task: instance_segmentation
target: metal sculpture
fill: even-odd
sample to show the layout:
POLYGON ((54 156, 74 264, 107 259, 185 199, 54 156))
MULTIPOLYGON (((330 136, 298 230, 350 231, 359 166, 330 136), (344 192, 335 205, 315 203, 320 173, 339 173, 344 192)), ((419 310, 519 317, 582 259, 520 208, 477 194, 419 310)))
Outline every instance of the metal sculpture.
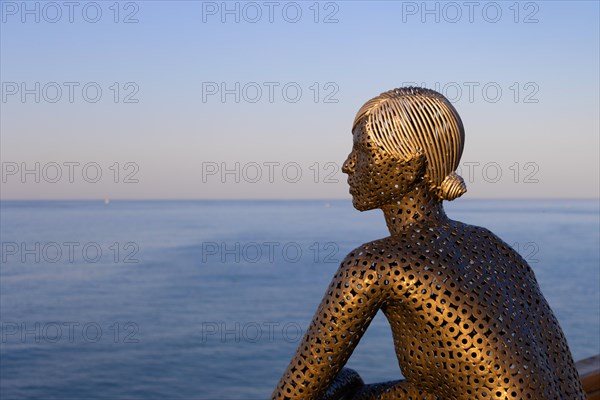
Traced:
POLYGON ((272 399, 320 399, 343 395, 343 399, 431 399, 448 400, 499 399, 572 400, 585 398, 571 354, 561 328, 541 292, 531 268, 517 252, 487 229, 449 220, 444 211, 441 201, 455 199, 467 191, 464 182, 455 172, 463 151, 464 129, 458 113, 445 97, 434 91, 421 88, 401 88, 386 92, 367 102, 359 111, 353 125, 353 148, 343 167, 348 179, 354 207, 361 211, 382 208, 390 233, 389 237, 364 244, 352 251, 340 265, 295 354, 272 395, 272 399), (404 380, 366 385, 350 370, 341 370, 379 309, 383 311, 391 326, 395 349, 404 380))

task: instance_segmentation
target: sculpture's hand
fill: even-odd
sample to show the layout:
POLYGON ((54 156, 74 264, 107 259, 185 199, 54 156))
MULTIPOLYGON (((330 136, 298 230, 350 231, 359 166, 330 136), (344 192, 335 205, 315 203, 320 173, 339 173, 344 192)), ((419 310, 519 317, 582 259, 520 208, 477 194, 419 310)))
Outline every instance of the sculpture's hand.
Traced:
POLYGON ((272 395, 272 399, 317 399, 341 370, 380 307, 382 298, 378 281, 378 273, 368 265, 361 265, 365 258, 360 258, 358 249, 345 258, 333 279, 306 333, 297 350, 294 358, 290 363, 272 395))

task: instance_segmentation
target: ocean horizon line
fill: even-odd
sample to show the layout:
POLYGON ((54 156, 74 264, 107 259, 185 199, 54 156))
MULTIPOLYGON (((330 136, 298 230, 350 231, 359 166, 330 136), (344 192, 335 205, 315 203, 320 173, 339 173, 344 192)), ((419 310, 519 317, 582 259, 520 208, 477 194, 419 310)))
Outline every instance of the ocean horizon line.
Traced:
MULTIPOLYGON (((346 201, 351 202, 350 198, 247 198, 241 198, 237 199, 233 198, 73 198, 55 199, 51 198, 45 199, 30 199, 26 198, 4 199, 0 199, 0 203, 7 202, 109 202, 205 202, 318 202, 335 202, 346 201)), ((464 198, 459 202, 470 201, 591 201, 595 200, 600 202, 600 197, 529 197, 525 198, 511 197, 477 197, 475 198, 464 198)))

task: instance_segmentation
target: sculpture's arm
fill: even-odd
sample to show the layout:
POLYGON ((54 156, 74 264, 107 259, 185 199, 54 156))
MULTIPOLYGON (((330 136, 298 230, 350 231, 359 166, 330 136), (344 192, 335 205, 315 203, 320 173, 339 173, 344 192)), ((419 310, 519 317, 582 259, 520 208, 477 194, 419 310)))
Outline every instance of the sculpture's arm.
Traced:
POLYGON ((272 399, 316 399, 323 393, 343 367, 381 305, 377 271, 363 265, 364 258, 358 259, 352 252, 341 264, 311 322, 304 337, 299 346, 294 357, 284 373, 272 395, 272 399))

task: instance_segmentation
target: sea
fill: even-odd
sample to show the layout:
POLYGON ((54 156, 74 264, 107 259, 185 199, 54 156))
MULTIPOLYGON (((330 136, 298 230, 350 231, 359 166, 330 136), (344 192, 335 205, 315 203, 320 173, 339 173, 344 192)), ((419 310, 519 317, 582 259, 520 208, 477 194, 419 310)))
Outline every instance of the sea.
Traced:
MULTIPOLYGON (((0 399, 268 399, 299 343, 341 260, 358 245, 388 235, 381 211, 357 212, 347 200, 293 201, 0 201, 1 262, 0 267, 0 399)), ((445 205, 449 218, 490 229, 519 252, 532 267, 543 292, 557 316, 576 360, 600 353, 600 225, 599 200, 460 200, 445 205)), ((389 327, 380 312, 370 326, 348 363, 369 383, 401 378, 389 327)))

